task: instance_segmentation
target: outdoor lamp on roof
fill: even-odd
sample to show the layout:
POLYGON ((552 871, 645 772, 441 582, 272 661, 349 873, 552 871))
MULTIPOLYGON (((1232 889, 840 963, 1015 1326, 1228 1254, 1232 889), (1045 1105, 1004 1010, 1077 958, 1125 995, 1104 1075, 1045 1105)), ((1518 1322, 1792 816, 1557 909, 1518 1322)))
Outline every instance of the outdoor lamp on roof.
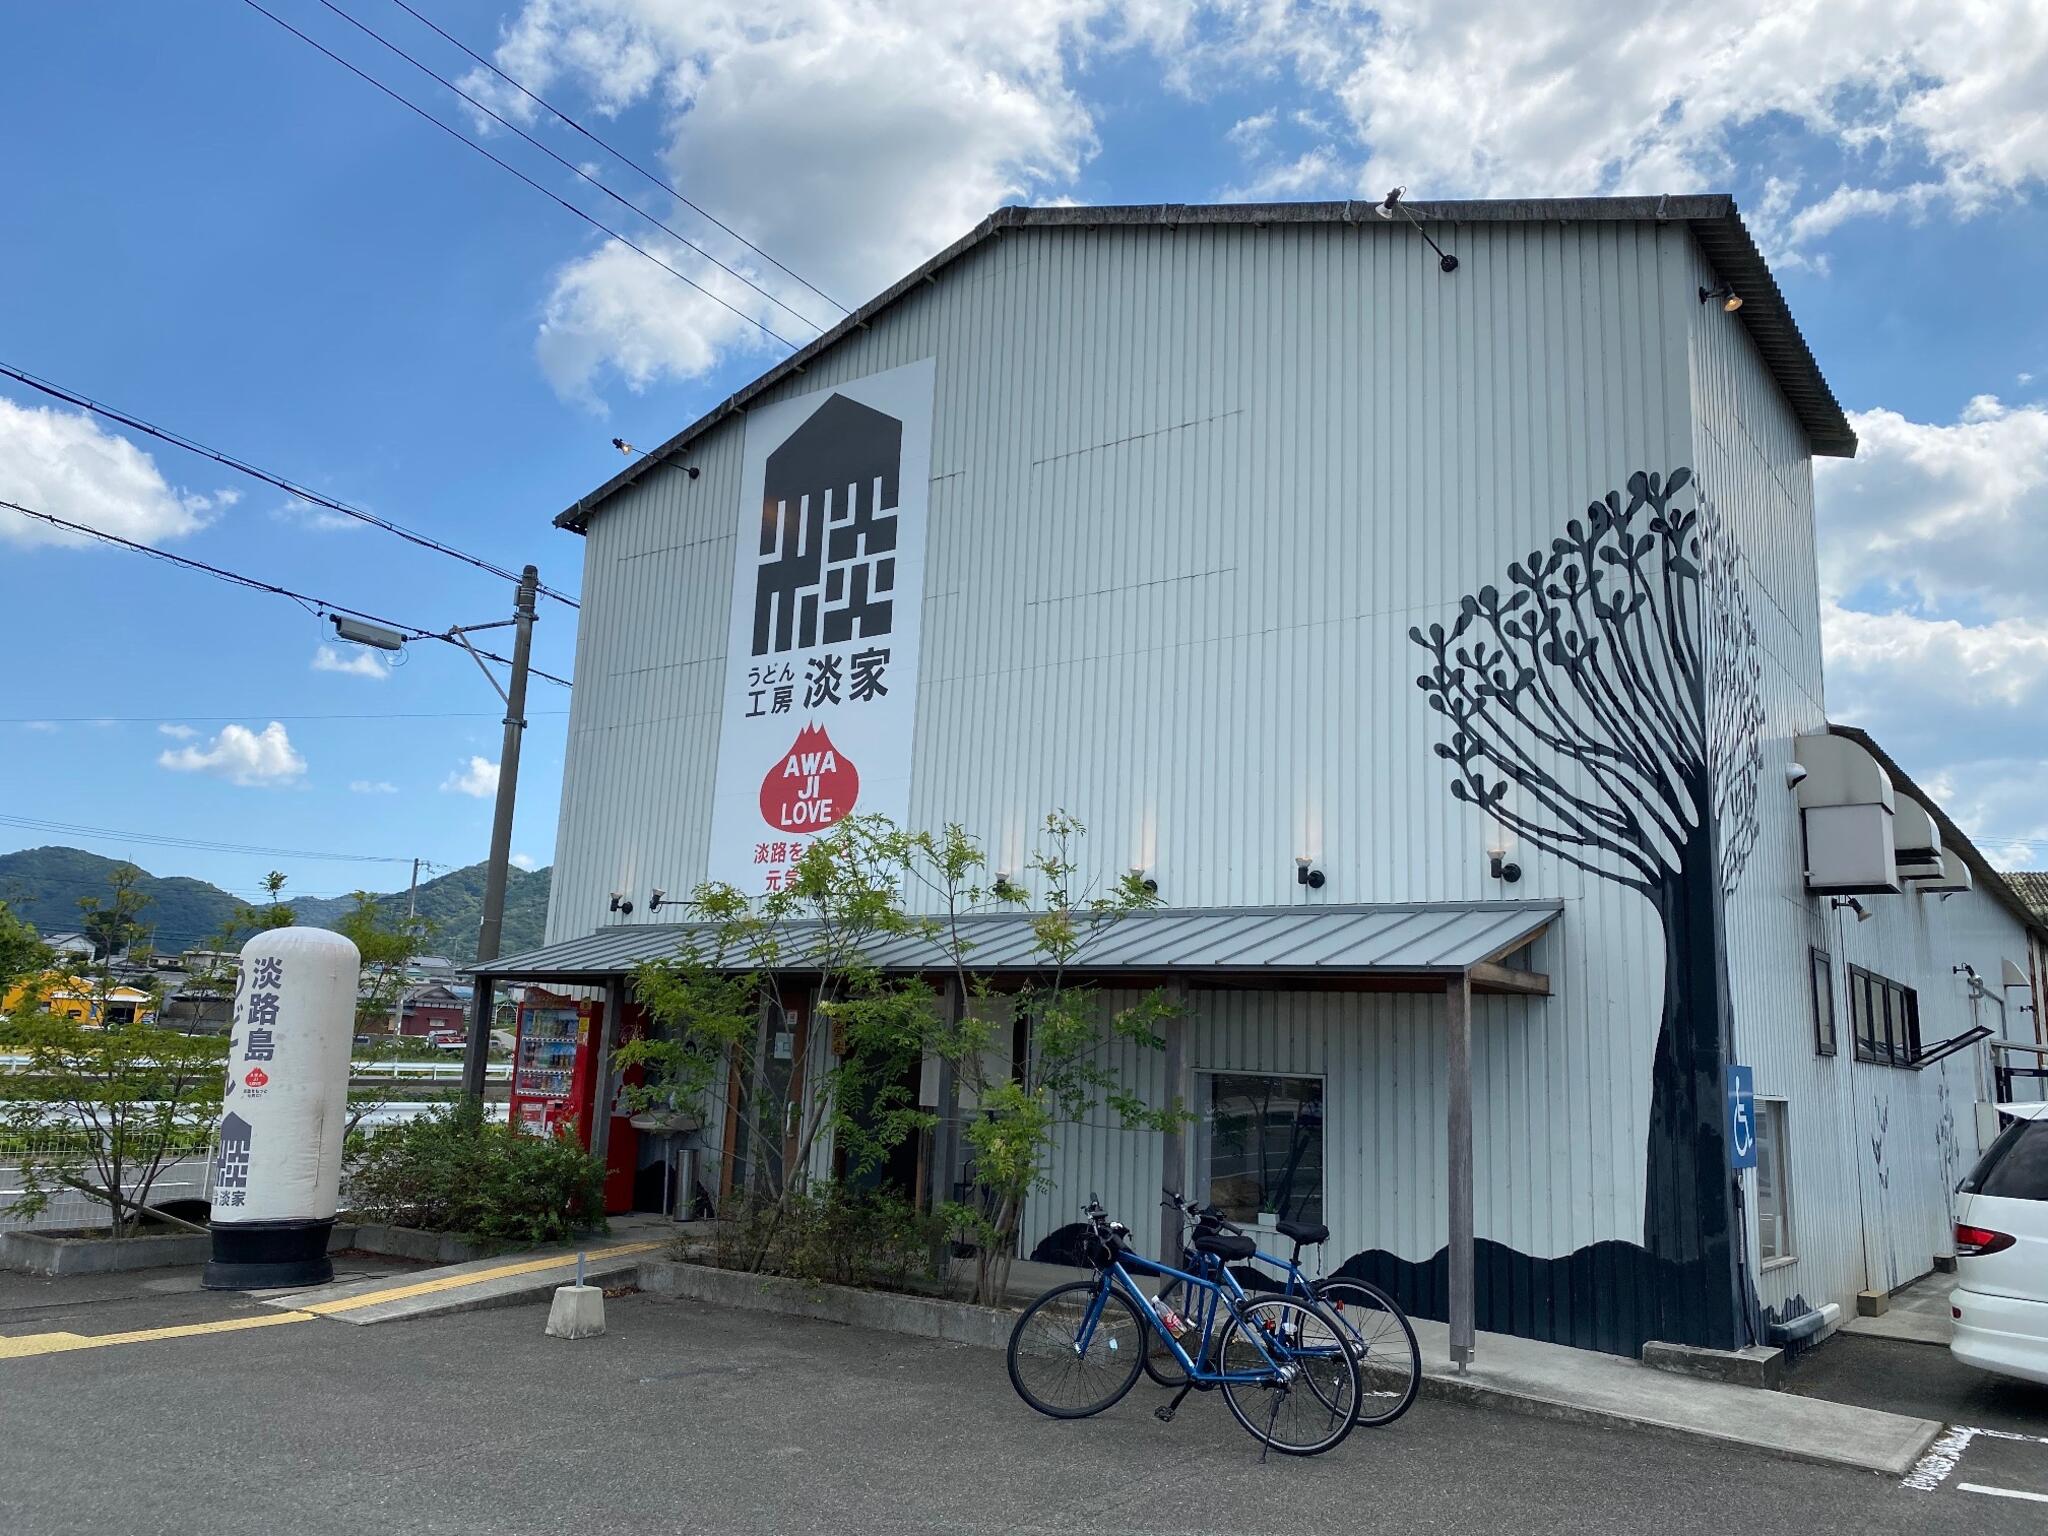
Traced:
POLYGON ((1311 856, 1300 856, 1296 858, 1297 883, 1310 889, 1319 890, 1326 884, 1326 877, 1323 871, 1317 868, 1311 856))
POLYGON ((1856 896, 1842 897, 1838 896, 1831 899, 1831 907, 1836 910, 1848 909, 1854 912, 1859 923, 1868 921, 1873 914, 1856 896))
POLYGON ((609 910, 613 913, 624 915, 630 915, 634 909, 634 903, 623 893, 615 891, 610 894, 609 910))
MULTIPOLYGON (((653 456, 620 437, 614 437, 611 441, 613 447, 629 458, 639 457, 648 459, 653 456)), ((692 481, 699 478, 700 470, 696 465, 674 465, 683 470, 692 481)))

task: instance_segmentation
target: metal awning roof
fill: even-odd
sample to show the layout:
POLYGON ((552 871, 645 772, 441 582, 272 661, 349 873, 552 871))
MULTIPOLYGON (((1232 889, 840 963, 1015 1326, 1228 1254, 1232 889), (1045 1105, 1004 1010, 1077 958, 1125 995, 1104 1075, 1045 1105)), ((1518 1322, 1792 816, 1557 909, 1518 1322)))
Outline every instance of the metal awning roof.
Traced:
MULTIPOLYGON (((1474 972, 1475 991, 1547 992, 1547 978, 1528 971, 1502 969, 1498 963, 1544 932, 1562 913, 1561 901, 1164 909, 1133 913, 1107 926, 1068 972, 1099 978, 1167 977, 1252 984, 1306 981, 1393 989, 1474 972)), ((477 966, 478 973, 502 981, 588 982, 620 977, 645 962, 695 953, 709 960, 713 928, 706 924, 616 924, 587 935, 477 966)), ((971 914, 959 924, 972 949, 969 967, 980 974, 1020 977, 1045 968, 1033 942, 1030 912, 971 914)), ((883 970, 899 973, 939 972, 951 969, 942 948, 919 934, 877 938, 866 957, 883 970)), ((814 925, 793 921, 781 934, 782 969, 800 973, 814 925)))

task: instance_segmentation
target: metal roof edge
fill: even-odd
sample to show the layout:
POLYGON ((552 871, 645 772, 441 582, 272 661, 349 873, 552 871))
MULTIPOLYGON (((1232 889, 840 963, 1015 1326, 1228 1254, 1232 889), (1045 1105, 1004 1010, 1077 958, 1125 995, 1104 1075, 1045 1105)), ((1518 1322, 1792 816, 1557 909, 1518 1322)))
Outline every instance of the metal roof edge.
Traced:
MULTIPOLYGON (((1448 223, 1578 222, 1582 221, 1687 223, 1707 257, 1746 300, 1738 313, 1818 456, 1854 457, 1857 441, 1729 193, 1650 196, 1412 201, 1404 204, 1421 220, 1448 223)), ((731 415, 743 413, 750 402, 874 319, 944 268, 1006 230, 1040 228, 1227 226, 1259 227, 1268 224, 1360 224, 1372 217, 1372 201, 1220 204, 1088 205, 998 208, 964 235, 558 515, 553 525, 580 534, 599 507, 731 415)))
POLYGON ((2023 928, 2048 941, 2048 920, 2033 910, 1952 819, 1935 799, 1920 787, 1870 735, 1860 727, 1829 722, 1828 732, 1856 742, 1874 757, 1893 781, 1894 787, 1906 793, 1926 809, 1940 830, 1943 848, 1954 847, 1980 884, 1985 886, 2019 918, 2023 928))

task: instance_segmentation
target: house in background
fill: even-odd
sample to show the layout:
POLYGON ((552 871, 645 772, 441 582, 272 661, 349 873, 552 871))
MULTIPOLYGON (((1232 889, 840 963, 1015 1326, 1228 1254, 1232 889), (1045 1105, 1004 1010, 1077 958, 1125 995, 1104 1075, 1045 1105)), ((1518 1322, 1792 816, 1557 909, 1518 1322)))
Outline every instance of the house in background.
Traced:
POLYGON ((407 989, 400 999, 398 1033, 405 1036, 425 1037, 438 1033, 466 1034, 466 1016, 469 1002, 467 991, 436 982, 407 989))
POLYGON ((101 989, 81 977, 52 971, 30 982, 16 985, 0 997, 0 1016, 9 1016, 27 1001, 32 990, 40 997, 42 1007, 51 1014, 95 1026, 107 1024, 127 1024, 150 1017, 157 1001, 151 992, 132 986, 117 984, 101 989))

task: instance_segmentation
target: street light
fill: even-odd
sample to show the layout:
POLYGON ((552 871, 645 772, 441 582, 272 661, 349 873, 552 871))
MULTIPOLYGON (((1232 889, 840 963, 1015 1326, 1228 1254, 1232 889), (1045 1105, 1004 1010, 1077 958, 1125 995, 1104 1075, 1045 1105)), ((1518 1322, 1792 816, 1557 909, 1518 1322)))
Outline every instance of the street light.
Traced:
POLYGON ((385 651, 402 651, 406 637, 398 631, 341 614, 330 614, 330 618, 339 639, 385 651))

